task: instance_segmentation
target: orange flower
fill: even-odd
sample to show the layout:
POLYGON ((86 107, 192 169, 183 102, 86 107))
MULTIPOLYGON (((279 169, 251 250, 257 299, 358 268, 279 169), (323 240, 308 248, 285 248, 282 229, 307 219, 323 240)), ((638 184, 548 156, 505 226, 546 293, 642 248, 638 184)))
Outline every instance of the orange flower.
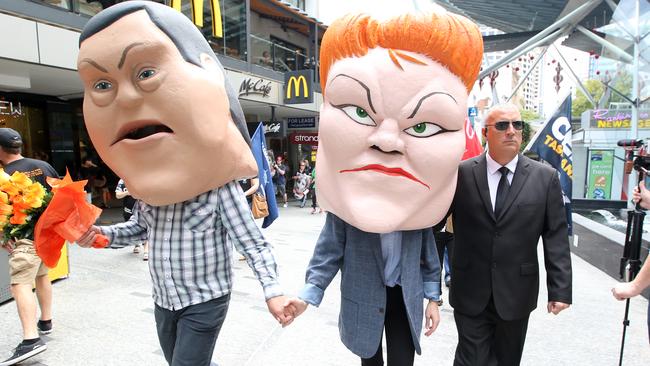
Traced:
POLYGON ((19 194, 20 192, 19 188, 14 185, 11 181, 7 181, 7 182, 1 184, 0 187, 0 191, 5 192, 9 197, 11 199, 15 196, 19 194))
POLYGON ((43 203, 43 199, 46 193, 44 188, 40 183, 36 182, 28 187, 24 190, 23 201, 31 208, 36 208, 41 207, 42 203, 43 203))
POLYGON ((14 225, 22 225, 26 223, 26 220, 27 216, 25 213, 18 210, 14 210, 14 215, 10 218, 9 222, 14 225))
POLYGON ((27 189, 31 184, 32 186, 32 181, 28 178, 26 174, 16 171, 11 176, 11 180, 16 187, 20 190, 23 191, 27 189))

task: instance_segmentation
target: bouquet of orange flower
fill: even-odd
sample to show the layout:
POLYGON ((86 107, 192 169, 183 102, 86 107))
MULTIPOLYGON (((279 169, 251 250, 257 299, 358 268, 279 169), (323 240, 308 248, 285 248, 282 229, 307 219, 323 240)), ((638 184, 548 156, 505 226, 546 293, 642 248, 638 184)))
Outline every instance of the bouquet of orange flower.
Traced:
MULTIPOLYGON (((10 176, 0 168, 0 231, 4 242, 14 239, 21 239, 34 237, 34 249, 45 265, 51 268, 55 267, 60 257, 62 248, 66 241, 73 242, 88 230, 99 216, 102 210, 85 201, 86 195, 83 188, 88 181, 73 181, 68 172, 63 179, 47 178, 47 182, 52 188, 51 192, 46 191, 40 183, 34 182, 22 172, 15 172, 10 176)), ((104 235, 99 235, 92 247, 101 248, 108 244, 108 240, 104 235)))
POLYGON ((22 172, 15 172, 10 176, 0 168, 0 230, 4 242, 14 239, 20 239, 32 237, 37 220, 45 210, 52 196, 40 183, 34 182, 22 172))

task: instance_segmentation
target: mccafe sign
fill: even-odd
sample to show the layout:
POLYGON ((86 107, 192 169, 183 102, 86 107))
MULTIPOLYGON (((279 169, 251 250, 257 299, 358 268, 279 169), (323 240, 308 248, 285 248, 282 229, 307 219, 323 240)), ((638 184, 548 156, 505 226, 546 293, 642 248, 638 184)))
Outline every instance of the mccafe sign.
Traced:
POLYGON ((302 132, 294 132, 289 135, 289 141, 293 144, 300 144, 317 146, 319 140, 318 133, 302 132))
POLYGON ((268 97, 272 89, 272 85, 271 81, 267 81, 263 79, 259 78, 246 78, 240 83, 239 93, 239 97, 253 95, 259 95, 263 97, 268 97))

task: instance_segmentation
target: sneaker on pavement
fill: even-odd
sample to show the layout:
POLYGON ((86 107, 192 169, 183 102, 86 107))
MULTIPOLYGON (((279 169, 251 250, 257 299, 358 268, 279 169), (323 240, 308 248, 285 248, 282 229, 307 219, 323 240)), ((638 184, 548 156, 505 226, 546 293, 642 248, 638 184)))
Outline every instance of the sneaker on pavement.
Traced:
POLYGON ((37 324, 38 332, 41 334, 49 334, 52 332, 53 328, 52 324, 52 320, 47 321, 39 320, 37 324))
POLYGON ((138 254, 140 253, 141 245, 135 245, 134 250, 133 248, 133 252, 134 254, 138 254))
POLYGON ((286 208, 288 207, 288 204, 286 203, 284 203, 283 207, 286 208))
POLYGON ((32 357, 40 353, 45 351, 47 349, 47 345, 39 338, 36 342, 27 345, 24 340, 15 348, 14 353, 11 357, 2 362, 0 362, 0 366, 6 366, 13 365, 32 357))
POLYGON ((148 261, 149 257, 148 252, 144 252, 143 255, 143 261, 148 261))

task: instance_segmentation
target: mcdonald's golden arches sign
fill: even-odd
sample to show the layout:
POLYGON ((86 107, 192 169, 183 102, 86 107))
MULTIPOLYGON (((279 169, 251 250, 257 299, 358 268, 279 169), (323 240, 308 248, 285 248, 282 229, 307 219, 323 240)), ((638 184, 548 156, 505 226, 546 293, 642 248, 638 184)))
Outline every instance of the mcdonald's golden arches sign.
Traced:
POLYGON ((298 71, 286 72, 284 77, 285 83, 284 104, 290 104, 313 103, 313 70, 300 70, 298 71))

